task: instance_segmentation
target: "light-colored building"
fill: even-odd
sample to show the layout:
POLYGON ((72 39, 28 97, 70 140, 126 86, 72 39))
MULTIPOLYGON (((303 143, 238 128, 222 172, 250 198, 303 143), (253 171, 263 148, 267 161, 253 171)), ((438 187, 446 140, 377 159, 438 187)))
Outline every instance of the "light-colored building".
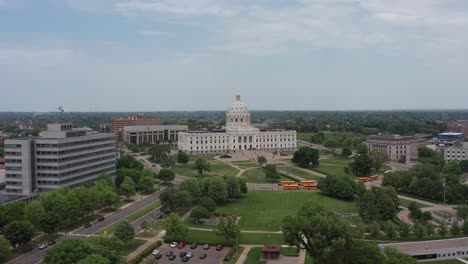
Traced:
POLYGON ((151 126, 128 126, 123 128, 124 136, 124 142, 132 144, 137 144, 164 142, 177 142, 179 133, 188 131, 188 125, 153 125, 151 126))
POLYGON ((425 146, 425 140, 410 136, 403 136, 395 135, 389 136, 377 135, 373 135, 367 137, 366 143, 369 151, 379 151, 387 153, 391 161, 399 161, 403 159, 406 161, 415 160, 418 158, 418 149, 425 146))
POLYGON ((186 152, 190 154, 222 154, 233 153, 240 150, 264 150, 274 152, 288 152, 296 150, 296 131, 292 130, 278 129, 261 129, 250 126, 250 114, 246 105, 241 101, 239 92, 237 93, 236 99, 229 109, 226 115, 226 124, 225 129, 213 131, 192 131, 179 133, 178 149, 186 152))
POLYGON ((48 124, 48 130, 36 138, 10 139, 5 140, 5 169, 6 193, 24 194, 52 190, 64 186, 73 187, 80 184, 93 181, 102 173, 114 175, 116 171, 116 157, 115 138, 114 134, 91 132, 84 129, 73 129, 71 124, 48 124))
POLYGON ((444 260, 460 258, 468 258, 468 237, 458 238, 426 241, 408 242, 395 243, 381 244, 378 245, 382 248, 392 248, 409 255, 415 258, 420 262, 427 262, 437 260, 444 260))
POLYGON ((455 146, 446 147, 442 150, 444 150, 444 158, 446 162, 453 160, 459 161, 464 160, 468 160, 468 142, 465 142, 454 145, 455 146))
MULTIPOLYGON (((143 115, 145 114, 139 114, 135 116, 131 116, 123 118, 113 118, 111 122, 110 129, 112 133, 114 133, 117 138, 118 141, 123 141, 124 135, 124 128, 130 126, 145 126, 160 125, 160 119, 158 118, 148 118, 143 115)), ((101 130, 107 129, 107 124, 101 126, 101 130)))

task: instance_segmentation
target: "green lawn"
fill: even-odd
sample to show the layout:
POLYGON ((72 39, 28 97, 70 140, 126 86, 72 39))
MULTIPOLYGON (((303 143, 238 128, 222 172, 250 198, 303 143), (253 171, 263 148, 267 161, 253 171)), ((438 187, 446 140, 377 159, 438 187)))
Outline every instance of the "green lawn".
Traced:
POLYGON ((347 175, 344 171, 345 166, 328 165, 320 163, 318 167, 314 168, 313 170, 320 172, 324 174, 329 175, 343 176, 347 175))
POLYGON ((232 164, 237 166, 241 168, 258 168, 262 166, 256 163, 248 162, 233 162, 232 164))
POLYGON ((298 256, 299 254, 299 252, 297 248, 295 247, 282 247, 281 250, 281 254, 287 256, 298 256))
POLYGON ((133 239, 128 242, 124 244, 122 254, 120 255, 126 256, 132 252, 134 251, 141 246, 146 243, 146 240, 138 239, 133 239))
POLYGON ((344 157, 337 157, 332 156, 322 159, 320 159, 320 163, 324 163, 331 164, 341 165, 345 166, 349 164, 349 163, 353 161, 353 159, 351 159, 344 157))
MULTIPOLYGON (((263 168, 258 168, 254 169, 251 169, 244 172, 240 177, 246 180, 246 182, 251 183, 271 183, 271 181, 270 180, 266 178, 263 168)), ((291 180, 290 178, 284 177, 282 174, 281 177, 279 180, 291 180)))
MULTIPOLYGON (((409 208, 408 207, 411 203, 413 201, 410 201, 405 199, 399 198, 400 202, 400 205, 404 207, 405 207, 409 208)), ((428 207, 430 206, 426 205, 420 203, 416 203, 417 207, 420 208, 428 207)))
POLYGON ((280 170, 288 172, 292 174, 303 178, 307 180, 312 180, 319 179, 321 178, 310 173, 304 171, 300 169, 292 167, 278 167, 278 170, 280 170))
POLYGON ((249 264, 253 264, 259 262, 259 259, 260 261, 262 255, 261 248, 259 247, 254 247, 253 249, 252 247, 247 256, 246 262, 245 263, 249 264))
POLYGON ((233 255, 232 256, 229 261, 225 261, 222 263, 227 264, 235 264, 244 250, 244 247, 238 247, 237 252, 233 255))
MULTIPOLYGON (((270 234, 264 233, 266 234, 260 233, 262 234, 254 233, 241 233, 239 237, 239 244, 284 244, 283 234, 270 234)), ((187 235, 186 241, 190 243, 192 242, 196 242, 200 244, 222 244, 225 242, 223 237, 218 235, 214 231, 194 230, 189 230, 188 237, 187 235)))
POLYGON ((323 195, 319 192, 301 191, 263 191, 250 191, 246 197, 233 203, 218 207, 217 212, 237 215, 241 217, 239 224, 242 230, 263 230, 267 231, 270 225, 271 230, 280 230, 280 226, 283 218, 289 215, 295 215, 306 201, 314 201, 331 210, 338 212, 351 212, 356 213, 357 209, 356 204, 352 202, 346 202, 323 195))
POLYGON ((300 140, 304 141, 311 142, 311 136, 315 133, 297 133, 297 139, 300 140))
MULTIPOLYGON (((210 163, 210 172, 203 172, 205 173, 201 176, 221 176, 230 175, 234 176, 240 171, 228 165, 223 163, 210 163)), ((188 164, 190 165, 177 165, 173 167, 174 172, 178 175, 182 175, 190 177, 199 177, 198 173, 197 171, 192 169, 192 165, 188 164)))

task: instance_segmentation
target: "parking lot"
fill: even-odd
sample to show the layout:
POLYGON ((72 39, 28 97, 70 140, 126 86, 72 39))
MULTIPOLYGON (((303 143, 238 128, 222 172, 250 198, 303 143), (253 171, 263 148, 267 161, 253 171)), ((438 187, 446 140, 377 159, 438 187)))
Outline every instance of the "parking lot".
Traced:
POLYGON ((193 252, 193 258, 189 259, 187 263, 203 264, 217 264, 222 263, 225 256, 231 248, 224 247, 220 252, 215 250, 216 246, 212 246, 207 250, 203 250, 203 245, 198 245, 197 249, 190 249, 190 244, 186 245, 183 249, 174 248, 170 248, 170 244, 164 244, 159 247, 160 252, 161 250, 162 257, 157 262, 161 264, 165 264, 182 263, 181 259, 178 255, 182 252, 193 252), (169 251, 173 251, 173 253, 177 258, 172 261, 165 255, 169 251), (207 257, 204 259, 199 259, 200 254, 207 254, 207 257))

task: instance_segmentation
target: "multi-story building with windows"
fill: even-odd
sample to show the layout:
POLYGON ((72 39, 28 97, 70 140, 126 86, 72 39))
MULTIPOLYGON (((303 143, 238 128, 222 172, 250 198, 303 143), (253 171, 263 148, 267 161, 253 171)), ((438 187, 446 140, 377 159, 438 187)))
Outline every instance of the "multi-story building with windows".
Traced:
POLYGON ((84 129, 75 129, 69 124, 49 124, 48 129, 37 138, 7 139, 5 143, 5 167, 6 193, 28 194, 55 189, 64 186, 73 187, 83 183, 93 181, 102 173, 113 175, 116 171, 116 151, 114 134, 91 132, 84 129))
POLYGON ((463 160, 468 160, 468 142, 462 142, 464 143, 460 143, 453 146, 447 147, 444 148, 444 160, 448 162, 452 160, 460 161, 463 160))
MULTIPOLYGON (((142 114, 140 114, 136 116, 131 116, 123 118, 116 118, 112 119, 111 125, 110 128, 112 133, 114 133, 117 138, 118 141, 123 141, 124 139, 124 127, 133 126, 147 126, 160 125, 160 119, 158 118, 147 118, 142 114)), ((105 127, 102 128, 105 129, 105 127)))
POLYGON ((367 136, 367 145, 369 151, 379 151, 387 153, 390 160, 393 161, 405 161, 416 160, 418 157, 418 150, 425 145, 425 140, 410 136, 405 136, 393 135, 389 136, 377 135, 367 136))
POLYGON ((235 99, 226 115, 226 125, 225 129, 213 131, 191 131, 178 134, 178 149, 191 154, 220 154, 233 153, 240 150, 264 150, 274 152, 286 152, 296 150, 296 130, 274 129, 261 129, 250 126, 250 114, 245 104, 240 99, 240 95, 238 92, 235 99))
POLYGON ((143 144, 148 143, 150 144, 160 142, 178 142, 178 133, 184 132, 188 131, 188 125, 154 125, 152 126, 128 126, 123 128, 124 134, 123 141, 127 143, 134 144, 143 144))

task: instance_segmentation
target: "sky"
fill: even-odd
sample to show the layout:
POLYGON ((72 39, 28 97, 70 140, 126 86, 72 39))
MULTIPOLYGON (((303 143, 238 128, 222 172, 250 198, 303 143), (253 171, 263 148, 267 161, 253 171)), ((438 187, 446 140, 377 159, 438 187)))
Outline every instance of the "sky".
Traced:
POLYGON ((226 110, 238 91, 251 110, 377 110, 400 109, 468 109, 468 1, 462 0, 224 0, 0 0, 0 111, 56 111, 61 104, 66 111, 135 111, 226 110))

